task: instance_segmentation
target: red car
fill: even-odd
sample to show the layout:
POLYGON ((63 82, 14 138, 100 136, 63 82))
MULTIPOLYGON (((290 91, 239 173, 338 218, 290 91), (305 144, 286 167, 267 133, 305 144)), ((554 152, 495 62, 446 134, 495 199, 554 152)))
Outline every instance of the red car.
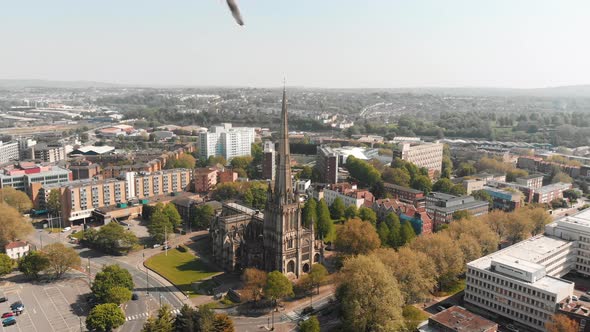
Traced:
POLYGON ((2 314, 1 318, 4 318, 13 317, 15 314, 11 312, 7 312, 3 314, 2 314))

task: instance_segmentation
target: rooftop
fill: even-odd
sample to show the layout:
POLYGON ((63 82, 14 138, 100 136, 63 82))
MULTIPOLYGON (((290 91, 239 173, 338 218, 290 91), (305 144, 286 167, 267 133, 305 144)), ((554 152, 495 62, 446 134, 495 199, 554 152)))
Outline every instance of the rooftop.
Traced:
MULTIPOLYGON (((453 306, 429 318, 429 321, 434 321, 452 330, 460 332, 476 332, 481 331, 481 332, 497 328, 497 324, 496 323, 468 311, 464 308, 459 306, 453 306)), ((420 327, 420 331, 441 331, 434 326, 420 327)))
POLYGON ((565 190, 569 188, 571 188, 571 184, 567 183, 558 182, 558 183, 551 184, 537 189, 535 193, 544 194, 549 193, 558 190, 565 190))
POLYGON ((13 249, 23 247, 25 247, 29 245, 25 242, 23 241, 16 241, 8 243, 5 247, 5 250, 13 249))
POLYGON ((539 235, 517 243, 504 249, 478 259, 468 263, 468 265, 479 269, 487 269, 490 267, 492 260, 502 259, 503 260, 517 260, 521 262, 539 263, 542 259, 547 257, 564 247, 572 244, 571 242, 543 235, 539 235))

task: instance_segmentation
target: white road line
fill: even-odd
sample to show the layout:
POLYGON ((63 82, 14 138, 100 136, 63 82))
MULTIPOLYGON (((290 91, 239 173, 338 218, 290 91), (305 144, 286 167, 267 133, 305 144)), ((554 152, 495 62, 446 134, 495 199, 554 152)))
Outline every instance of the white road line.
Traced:
POLYGON ((44 316, 47 321, 50 325, 49 327, 50 327, 52 331, 55 331, 51 325, 51 322, 45 313, 42 306, 41 305, 40 301, 38 299, 35 294, 35 291, 32 291, 31 293, 35 299, 36 302, 44 316))
MULTIPOLYGON (((45 288, 44 290, 46 295, 48 296, 56 311, 65 323, 66 327, 67 328, 69 329, 70 327, 65 318, 61 312, 61 310, 59 310, 53 298, 53 296, 49 296, 48 292, 46 291, 53 288, 45 288)), ((62 293, 56 288, 54 289, 60 293, 62 293)))

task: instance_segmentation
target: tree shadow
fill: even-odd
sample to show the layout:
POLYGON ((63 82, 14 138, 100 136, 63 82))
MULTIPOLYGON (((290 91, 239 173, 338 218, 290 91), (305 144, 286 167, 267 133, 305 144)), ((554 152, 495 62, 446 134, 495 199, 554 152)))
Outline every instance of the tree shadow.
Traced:
POLYGON ((82 317, 87 316, 91 309, 97 304, 93 298, 92 293, 87 293, 78 295, 75 302, 70 303, 70 311, 77 316, 82 317))

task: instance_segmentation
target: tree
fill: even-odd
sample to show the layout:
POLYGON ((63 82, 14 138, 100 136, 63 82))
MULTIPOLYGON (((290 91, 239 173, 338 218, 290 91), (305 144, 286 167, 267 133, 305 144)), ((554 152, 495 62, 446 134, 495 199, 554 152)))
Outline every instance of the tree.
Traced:
POLYGON ((574 320, 562 314, 557 314, 551 317, 553 318, 545 323, 545 329, 549 332, 577 332, 579 329, 579 323, 574 320))
POLYGON ((255 301, 259 301, 264 294, 264 288, 266 284, 267 280, 267 276, 266 272, 259 270, 255 268, 246 268, 242 275, 242 280, 244 284, 244 291, 248 298, 255 301))
POLYGON ((336 248, 340 251, 346 254, 356 255, 359 254, 366 254, 378 248, 381 244, 379 237, 373 225, 367 221, 363 221, 357 218, 355 218, 347 221, 342 227, 338 229, 335 244, 336 248))
POLYGON ((452 195, 459 196, 467 195, 466 194, 466 190, 463 186, 462 184, 456 184, 452 186, 449 193, 452 195))
POLYGON ((6 204, 15 208, 22 214, 30 210, 33 206, 32 202, 25 192, 17 190, 12 187, 3 187, 0 191, 0 197, 6 204))
POLYGON ((432 191, 432 185, 431 180, 427 177, 429 176, 420 175, 416 177, 411 181, 411 188, 418 190, 423 191, 425 195, 426 195, 432 191))
POLYGON ((174 332, 174 318, 170 312, 172 308, 167 304, 165 304, 158 309, 157 318, 150 316, 147 321, 144 325, 142 332, 174 332))
POLYGON ((444 232, 426 235, 417 238, 410 244, 410 248, 423 253, 432 259, 435 267, 438 281, 441 288, 443 288, 447 285, 456 280, 457 276, 464 270, 464 260, 462 251, 456 242, 444 232))
POLYGON ((472 217, 472 215, 470 211, 466 210, 460 210, 453 213, 453 220, 468 219, 472 217))
POLYGON ((215 314, 211 306, 206 304, 199 306, 198 316, 199 314, 198 320, 198 324, 200 331, 213 331, 214 328, 215 314))
POLYGON ((26 277, 37 280, 40 272, 46 270, 49 266, 49 261, 47 257, 40 252, 36 251, 33 251, 28 253, 28 254, 21 258, 18 265, 19 271, 23 273, 26 277))
POLYGON ((320 199, 317 209, 317 217, 316 221, 315 230, 318 238, 323 240, 327 236, 333 231, 333 224, 330 215, 329 209, 324 199, 320 199))
POLYGON ((533 226, 531 231, 532 235, 535 235, 543 233, 546 225, 552 222, 553 220, 551 216, 544 208, 540 207, 530 207, 524 212, 529 215, 533 226))
POLYGON ((113 299, 112 295, 110 291, 114 288, 123 288, 129 292, 129 299, 131 296, 130 292, 134 289, 134 285, 132 277, 128 270, 122 268, 118 265, 108 265, 103 267, 101 271, 96 274, 94 281, 91 287, 92 292, 99 302, 106 303, 110 302, 117 303, 117 301, 112 301, 117 299, 113 299))
POLYGON ((493 253, 498 249, 499 241, 498 235, 480 218, 470 218, 460 219, 450 223, 446 231, 449 236, 456 241, 460 241, 461 235, 468 235, 474 237, 480 248, 481 255, 487 255, 493 253))
POLYGON ((311 316, 310 318, 305 321, 302 322, 299 326, 299 331, 302 332, 320 332, 320 325, 318 320, 316 316, 311 316))
POLYGON ((357 217, 358 211, 356 205, 348 205, 350 206, 346 207, 344 214, 345 219, 350 219, 356 217, 357 217))
POLYGON ((273 271, 267 274, 267 281, 264 290, 266 297, 276 300, 279 300, 285 297, 294 295, 293 289, 293 285, 285 275, 278 271, 273 271))
POLYGON ((317 264, 313 264, 309 273, 307 276, 310 284, 313 287, 317 287, 318 289, 318 294, 319 292, 319 287, 328 275, 328 271, 326 269, 322 264, 316 263, 317 264))
POLYGON ((397 331, 403 327, 402 311, 403 297, 399 289, 398 283, 389 270, 379 259, 373 256, 358 255, 345 260, 341 270, 340 283, 335 294, 341 304, 341 312, 344 328, 348 331, 397 331))
POLYGON ((181 308, 174 321, 174 330, 178 332, 190 332, 199 331, 198 326, 199 328, 199 312, 191 306, 184 304, 181 308))
POLYGON ((137 236, 131 231, 127 230, 119 224, 114 222, 112 222, 100 228, 96 233, 90 230, 84 231, 84 239, 88 244, 108 253, 119 254, 126 254, 139 242, 137 236))
POLYGON ((0 203, 0 246, 3 247, 7 243, 15 240, 19 238, 23 238, 34 230, 30 223, 26 221, 18 211, 17 209, 4 203, 0 203))
POLYGON ((192 225, 197 229, 205 229, 209 227, 211 221, 215 214, 214 209, 208 204, 203 204, 199 206, 192 206, 193 212, 191 213, 192 217, 192 225))
POLYGON ((404 244, 410 243, 416 236, 416 234, 410 222, 406 220, 404 220, 401 224, 400 232, 401 240, 402 240, 404 244))
POLYGON ((119 305, 131 300, 132 296, 132 291, 124 287, 123 287, 116 286, 109 289, 105 298, 104 297, 104 302, 107 303, 114 303, 119 305))
POLYGON ((175 228, 181 225, 182 223, 182 218, 178 212, 174 204, 170 203, 166 204, 163 210, 164 215, 168 216, 168 220, 172 225, 175 228))
POLYGON ((0 253, 0 277, 1 277, 8 274, 13 271, 14 263, 12 260, 9 256, 3 253, 0 253))
POLYGON ((562 172, 558 172, 552 177, 551 182, 552 183, 556 183, 560 182, 567 183, 572 183, 573 181, 573 179, 568 175, 562 172))
POLYGON ((476 167, 473 164, 469 163, 460 163, 458 168, 457 169, 456 174, 457 172, 457 176, 462 177, 472 175, 476 173, 477 171, 476 167))
POLYGON ((61 200, 61 193, 58 188, 50 191, 47 202, 47 207, 51 213, 56 213, 60 211, 61 211, 61 205, 62 207, 61 200))
POLYGON ((196 160, 192 155, 186 153, 182 155, 175 161, 173 169, 174 168, 179 168, 194 169, 196 165, 196 160))
POLYGON ((516 182, 516 178, 529 176, 528 175, 528 173, 526 170, 518 169, 510 169, 506 174, 506 181, 509 182, 516 182))
POLYGON ((230 317, 226 314, 216 314, 214 319, 213 328, 212 332, 231 332, 235 331, 233 324, 233 322, 230 317))
POLYGON ((65 273, 72 268, 80 266, 81 261, 79 256, 76 251, 72 248, 68 247, 61 243, 52 243, 44 247, 42 251, 47 258, 49 262, 49 270, 54 274, 55 278, 59 278, 65 273))
POLYGON ((571 200, 571 201, 579 199, 581 196, 579 192, 579 191, 572 189, 568 189, 563 192, 563 197, 571 200))
POLYGON ((150 218, 148 226, 148 231, 151 236, 156 243, 160 243, 164 242, 165 234, 169 234, 173 232, 173 227, 169 220, 168 216, 162 211, 157 210, 153 212, 150 218))
POLYGON ((483 190, 472 191, 471 196, 472 196, 477 200, 483 201, 487 201, 488 203, 488 205, 491 209, 493 206, 493 199, 489 193, 487 191, 483 190))
POLYGON ((317 221, 317 201, 313 198, 309 198, 305 203, 302 212, 302 223, 304 227, 309 228, 311 224, 317 221))
POLYGON ((404 187, 409 187, 411 179, 409 172, 404 168, 386 168, 382 175, 383 180, 388 183, 392 183, 404 187))
POLYGON ((377 220, 377 217, 375 212, 371 209, 363 206, 358 211, 358 216, 361 220, 370 222, 371 224, 375 225, 377 220))
POLYGON ((339 220, 343 218, 345 210, 345 206, 341 198, 337 197, 333 202, 331 206, 330 205, 331 218, 334 220, 339 220))
POLYGON ((250 166, 253 161, 253 157, 249 156, 239 156, 233 158, 230 163, 231 167, 235 169, 239 168, 240 169, 246 170, 250 166))
POLYGON ((117 305, 113 303, 107 303, 105 304, 100 304, 94 307, 90 312, 86 320, 86 324, 87 328, 91 330, 106 331, 111 331, 117 328, 125 323, 125 317, 123 312, 121 308, 117 305))
POLYGON ((437 182, 436 181, 432 187, 432 191, 446 193, 450 193, 451 190, 453 186, 453 184, 450 179, 445 178, 441 178, 437 182))
POLYGON ((312 177, 312 173, 313 171, 311 167, 309 166, 304 166, 300 173, 299 174, 300 179, 311 179, 312 177))
POLYGON ((436 288, 437 282, 437 273, 431 258, 421 252, 411 250, 409 247, 405 246, 396 251, 392 249, 379 249, 375 251, 375 256, 389 268, 398 282, 406 304, 416 303, 425 300, 429 298, 432 291, 436 288))

